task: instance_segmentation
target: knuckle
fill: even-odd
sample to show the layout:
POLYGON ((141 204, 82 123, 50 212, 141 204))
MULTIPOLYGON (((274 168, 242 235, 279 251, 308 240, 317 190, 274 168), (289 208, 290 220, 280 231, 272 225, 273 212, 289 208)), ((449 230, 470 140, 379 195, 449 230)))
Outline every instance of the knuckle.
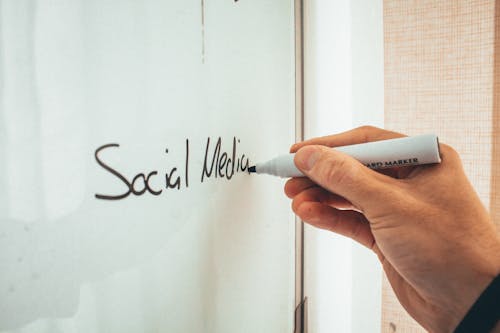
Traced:
POLYGON ((450 146, 450 145, 440 142, 439 144, 439 148, 441 152, 447 154, 452 152, 453 151, 454 151, 453 147, 450 146))
POLYGON ((447 159, 451 159, 456 161, 460 161, 460 156, 458 152, 451 146, 443 143, 439 143, 439 149, 442 156, 443 157, 447 159))
POLYGON ((334 216, 329 219, 325 229, 330 231, 333 232, 338 232, 339 225, 341 222, 339 217, 338 216, 334 216))
POLYGON ((366 142, 370 141, 370 138, 375 132, 381 130, 371 125, 364 125, 357 128, 355 129, 358 131, 362 133, 363 140, 361 141, 366 142))
POLYGON ((289 180, 285 183, 284 189, 284 193, 289 197, 293 197, 294 191, 294 187, 293 183, 289 180))
POLYGON ((291 207, 292 205, 292 211, 295 213, 297 213, 299 207, 302 202, 302 201, 295 199, 293 199, 292 202, 291 207))
POLYGON ((324 177, 325 181, 331 184, 346 185, 352 184, 355 176, 356 171, 352 164, 348 162, 346 158, 333 158, 329 157, 325 160, 324 167, 324 177))
POLYGON ((370 125, 364 125, 359 127, 358 126, 357 130, 365 132, 370 132, 379 131, 380 129, 374 126, 370 125))
POLYGON ((361 135, 361 141, 364 142, 368 142, 373 141, 373 139, 379 136, 386 131, 380 128, 370 125, 364 125, 355 129, 355 131, 358 131, 361 135))
POLYGON ((363 222, 359 221, 359 222, 355 224, 354 228, 352 230, 350 237, 351 238, 355 240, 360 239, 364 230, 365 226, 364 226, 363 222))

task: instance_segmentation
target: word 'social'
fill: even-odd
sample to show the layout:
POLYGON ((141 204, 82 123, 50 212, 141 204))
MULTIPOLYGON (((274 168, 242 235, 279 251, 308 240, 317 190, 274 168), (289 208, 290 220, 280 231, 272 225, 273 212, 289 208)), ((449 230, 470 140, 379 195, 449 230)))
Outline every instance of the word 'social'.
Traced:
MULTIPOLYGON (((96 199, 109 200, 118 200, 126 198, 131 194, 138 196, 149 193, 155 196, 162 194, 163 190, 174 189, 188 188, 190 176, 189 172, 190 150, 190 144, 189 139, 186 139, 185 146, 184 172, 180 172, 178 167, 174 167, 164 173, 164 183, 163 188, 154 188, 150 181, 158 176, 159 172, 155 170, 145 173, 138 173, 130 180, 121 173, 102 160, 100 153, 104 150, 110 148, 118 148, 121 146, 116 143, 106 144, 96 149, 95 154, 95 159, 98 164, 126 186, 127 190, 120 194, 95 194, 96 199)), ((247 172, 249 167, 249 160, 244 154, 240 155, 237 154, 237 144, 241 141, 235 137, 233 138, 232 147, 229 153, 222 149, 222 140, 219 136, 212 152, 210 145, 210 138, 207 138, 203 167, 201 171, 201 184, 206 179, 213 178, 224 178, 229 180, 233 177, 235 173, 247 172)))

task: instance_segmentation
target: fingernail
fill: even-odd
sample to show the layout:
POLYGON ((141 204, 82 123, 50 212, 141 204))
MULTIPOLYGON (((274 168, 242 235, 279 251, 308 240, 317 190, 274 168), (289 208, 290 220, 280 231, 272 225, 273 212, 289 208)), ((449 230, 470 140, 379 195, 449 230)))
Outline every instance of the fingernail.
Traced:
POLYGON ((320 149, 314 146, 307 146, 302 148, 297 152, 295 156, 294 161, 297 167, 302 170, 307 171, 311 170, 314 166, 321 153, 320 149))

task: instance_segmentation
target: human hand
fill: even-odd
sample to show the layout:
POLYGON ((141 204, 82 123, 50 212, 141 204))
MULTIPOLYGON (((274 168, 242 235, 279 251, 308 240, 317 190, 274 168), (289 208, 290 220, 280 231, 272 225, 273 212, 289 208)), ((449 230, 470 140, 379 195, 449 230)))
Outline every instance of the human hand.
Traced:
POLYGON ((362 127, 343 133, 310 140, 293 145, 290 152, 296 152, 295 164, 308 178, 291 178, 285 185, 285 194, 293 199, 292 210, 303 220, 311 225, 347 236, 364 245, 375 252, 399 301, 412 317, 430 332, 452 332, 484 289, 500 272, 500 237, 485 208, 465 175, 459 156, 452 148, 440 143, 441 164, 388 169, 377 172, 366 167, 349 156, 326 147, 333 147, 400 137, 405 135, 372 127, 362 127))

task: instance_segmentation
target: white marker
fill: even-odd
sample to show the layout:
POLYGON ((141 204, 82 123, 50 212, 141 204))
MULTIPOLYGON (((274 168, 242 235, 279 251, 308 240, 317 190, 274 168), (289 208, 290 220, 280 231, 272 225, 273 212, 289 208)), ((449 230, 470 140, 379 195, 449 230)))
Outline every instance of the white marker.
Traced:
MULTIPOLYGON (((431 134, 424 135, 385 140, 332 148, 351 156, 366 166, 373 169, 378 169, 437 163, 441 162, 438 139, 436 135, 431 134)), ((305 175, 298 170, 294 163, 294 154, 287 154, 275 158, 265 163, 259 163, 249 168, 249 173, 266 174, 277 176, 284 178, 295 177, 302 177, 305 175)))

